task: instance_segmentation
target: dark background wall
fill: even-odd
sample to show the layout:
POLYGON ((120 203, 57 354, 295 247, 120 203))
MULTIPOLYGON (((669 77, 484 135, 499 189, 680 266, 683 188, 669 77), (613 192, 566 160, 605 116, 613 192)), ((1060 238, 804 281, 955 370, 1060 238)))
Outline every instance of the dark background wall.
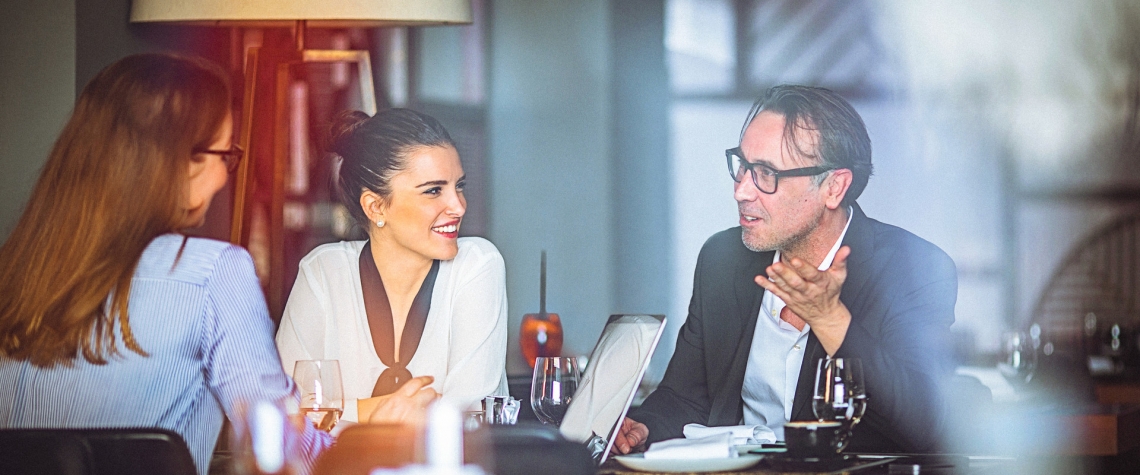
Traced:
POLYGON ((195 27, 129 23, 131 1, 127 0, 75 0, 75 87, 77 95, 82 87, 102 69, 113 62, 127 55, 144 52, 171 51, 200 55, 227 64, 230 51, 230 30, 225 28, 195 27))
MULTIPOLYGON (((615 267, 613 290, 613 307, 617 312, 669 314, 673 283, 673 252, 672 186, 669 123, 670 92, 665 61, 665 5, 661 0, 624 0, 610 2, 612 83, 611 98, 613 116, 611 124, 613 179, 611 186, 613 204, 617 211, 611 218, 615 235, 612 261, 615 267)), ((654 365, 662 370, 672 352, 676 331, 666 333, 661 342, 661 351, 655 352, 654 365)), ((667 315, 670 328, 677 329, 685 315, 667 315)))
POLYGON ((0 242, 4 241, 17 220, 48 153, 74 102, 75 60, 75 3, 70 0, 44 0, 32 2, 5 1, 0 14, 0 242))

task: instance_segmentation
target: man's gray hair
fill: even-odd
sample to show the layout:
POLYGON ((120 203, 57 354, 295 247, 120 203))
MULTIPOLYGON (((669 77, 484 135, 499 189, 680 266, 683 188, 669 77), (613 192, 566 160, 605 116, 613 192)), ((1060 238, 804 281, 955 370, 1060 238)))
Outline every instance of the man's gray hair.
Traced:
MULTIPOLYGON (((784 135, 788 150, 807 158, 816 160, 820 165, 838 169, 849 169, 853 176, 852 182, 842 202, 843 206, 849 206, 857 199, 865 188, 873 171, 871 142, 864 123, 859 115, 849 103, 836 93, 825 88, 794 85, 781 85, 770 88, 753 105, 741 131, 741 139, 753 119, 763 110, 781 114, 786 120, 784 135), (797 130, 813 131, 819 140, 815 150, 802 146, 797 139, 797 130)), ((822 174, 815 177, 815 182, 818 186, 828 174, 822 174)))

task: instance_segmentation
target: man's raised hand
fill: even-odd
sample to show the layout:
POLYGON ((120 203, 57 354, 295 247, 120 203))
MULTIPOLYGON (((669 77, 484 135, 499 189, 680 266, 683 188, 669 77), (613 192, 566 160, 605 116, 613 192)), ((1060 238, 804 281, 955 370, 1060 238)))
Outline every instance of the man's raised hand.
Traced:
POLYGON ((847 276, 847 259, 851 251, 848 246, 843 246, 837 252, 831 265, 827 270, 821 271, 798 258, 793 258, 790 263, 775 262, 766 269, 768 277, 756 276, 755 282, 784 301, 788 308, 809 325, 829 355, 834 354, 841 346, 851 319, 850 313, 846 307, 839 299, 840 291, 847 276))

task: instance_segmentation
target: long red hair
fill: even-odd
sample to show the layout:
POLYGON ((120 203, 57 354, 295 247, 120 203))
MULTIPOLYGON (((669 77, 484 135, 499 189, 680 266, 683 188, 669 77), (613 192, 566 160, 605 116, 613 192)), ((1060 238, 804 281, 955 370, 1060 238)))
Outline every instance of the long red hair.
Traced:
POLYGON ((83 90, 72 114, 52 150, 18 223, 0 250, 0 354, 44 367, 70 363, 80 355, 96 365, 106 363, 106 357, 118 354, 118 334, 128 350, 147 355, 130 330, 128 308, 131 280, 143 251, 155 237, 178 229, 185 220, 184 197, 193 148, 211 144, 231 107, 227 76, 220 68, 204 60, 167 54, 143 54, 126 57, 102 70, 83 90))

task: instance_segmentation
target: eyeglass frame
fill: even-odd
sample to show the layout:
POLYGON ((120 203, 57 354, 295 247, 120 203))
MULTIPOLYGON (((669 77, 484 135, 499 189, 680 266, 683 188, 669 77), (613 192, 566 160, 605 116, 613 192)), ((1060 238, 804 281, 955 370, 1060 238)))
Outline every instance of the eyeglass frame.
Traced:
POLYGON ((784 177, 815 176, 824 173, 836 170, 841 168, 823 166, 805 167, 786 170, 777 170, 767 165, 760 163, 749 162, 744 156, 742 149, 739 146, 725 150, 728 167, 732 178, 734 182, 739 183, 742 181, 737 176, 737 171, 734 166, 734 157, 738 157, 743 165, 740 166, 749 172, 752 178, 753 183, 760 192, 767 194, 775 194, 778 189, 779 178, 784 177), (758 167, 770 171, 773 178, 773 187, 772 191, 766 191, 760 186, 756 171, 758 167))
POLYGON ((244 156, 245 150, 236 143, 231 145, 231 148, 227 150, 217 150, 205 148, 196 148, 192 150, 192 154, 213 154, 221 157, 226 167, 228 173, 233 173, 244 156))

